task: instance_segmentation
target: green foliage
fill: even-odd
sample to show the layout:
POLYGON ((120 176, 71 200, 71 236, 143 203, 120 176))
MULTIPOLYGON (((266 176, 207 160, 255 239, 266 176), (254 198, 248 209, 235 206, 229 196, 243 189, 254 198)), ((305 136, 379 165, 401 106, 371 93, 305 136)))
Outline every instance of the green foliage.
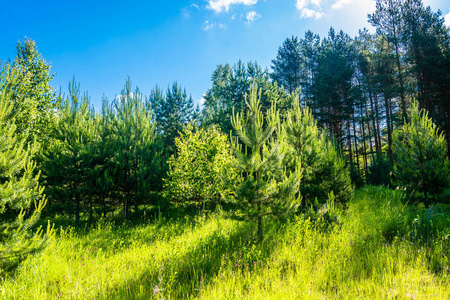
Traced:
MULTIPOLYGON (((318 52, 317 65, 317 72, 314 78, 314 97, 315 101, 314 106, 314 113, 320 127, 325 128, 335 137, 340 145, 344 145, 345 129, 349 130, 348 123, 352 116, 353 107, 352 86, 352 80, 354 73, 353 57, 354 53, 353 42, 349 35, 341 31, 337 34, 332 27, 328 34, 328 38, 323 40, 318 52)), ((350 135, 347 131, 347 139, 350 135)))
POLYGON ((90 105, 87 93, 80 97, 79 92, 79 86, 74 79, 69 86, 70 97, 61 102, 57 114, 56 126, 52 136, 52 144, 45 149, 42 154, 42 161, 43 179, 52 205, 58 210, 63 211, 67 214, 74 213, 76 222, 79 222, 81 213, 84 203, 90 199, 89 195, 92 187, 90 186, 93 167, 96 155, 96 143, 98 139, 98 130, 95 125, 93 108, 90 105))
POLYGON ((238 175, 234 170, 230 169, 230 165, 234 159, 227 137, 220 130, 216 125, 208 128, 203 128, 195 132, 192 126, 188 125, 181 134, 175 141, 177 152, 176 156, 172 155, 168 162, 171 167, 164 185, 164 196, 174 202, 180 202, 186 204, 190 202, 199 205, 205 204, 209 207, 212 202, 217 202, 222 199, 222 195, 226 195, 230 194, 234 184, 238 181, 238 175))
POLYGON ((140 204, 156 204, 156 201, 150 201, 156 199, 155 193, 160 191, 162 187, 162 179, 165 168, 165 161, 162 154, 163 148, 160 138, 157 134, 155 125, 153 121, 153 115, 150 109, 150 102, 142 100, 142 96, 138 88, 131 94, 131 82, 128 78, 120 99, 112 104, 113 107, 105 108, 111 112, 108 114, 110 125, 110 135, 106 138, 108 139, 109 157, 111 171, 111 175, 114 179, 114 192, 118 198, 122 200, 124 212, 124 219, 128 218, 130 205, 134 205, 136 212, 140 204))
POLYGON ((301 108, 297 99, 293 104, 292 108, 288 111, 284 124, 287 144, 289 145, 287 164, 293 171, 297 165, 301 164, 303 175, 300 185, 300 192, 303 198, 303 204, 308 207, 314 204, 323 204, 328 198, 328 193, 333 192, 337 202, 346 202, 351 198, 352 192, 352 186, 349 172, 345 166, 345 162, 332 143, 327 138, 324 134, 320 134, 313 116, 309 108, 301 108))
POLYGON ((274 105, 270 108, 264 117, 260 103, 261 91, 258 98, 256 84, 253 84, 249 99, 246 103, 248 108, 244 112, 233 114, 232 123, 238 137, 232 140, 237 159, 234 168, 243 174, 244 180, 236 187, 234 204, 237 206, 233 212, 234 217, 245 219, 256 219, 258 223, 258 234, 261 240, 263 236, 262 222, 265 215, 277 216, 284 215, 294 211, 299 204, 298 187, 301 177, 301 169, 300 164, 296 164, 293 171, 289 171, 283 166, 286 150, 286 145, 281 127, 279 113, 274 105), (239 145, 239 139, 245 146, 239 145))
POLYGON ((104 102, 102 114, 96 115, 89 103, 87 93, 80 100, 79 87, 74 81, 69 87, 71 97, 63 101, 57 113, 58 117, 57 124, 54 134, 54 143, 45 150, 43 161, 44 181, 52 201, 52 209, 66 213, 74 212, 77 224, 83 212, 89 212, 89 220, 93 218, 95 211, 101 210, 104 216, 122 204, 124 217, 128 220, 131 205, 137 212, 141 204, 156 204, 158 193, 162 187, 162 178, 165 171, 165 160, 162 155, 163 147, 160 139, 156 132, 149 103, 143 100, 138 88, 133 94, 129 78, 120 99, 112 103, 104 102))
POLYGON ((245 64, 240 61, 233 66, 219 64, 212 74, 212 87, 204 94, 204 107, 202 113, 202 126, 208 126, 212 124, 219 125, 222 131, 226 133, 234 130, 232 123, 233 110, 236 112, 240 112, 246 109, 246 104, 245 95, 250 93, 251 88, 254 83, 263 91, 261 95, 261 108, 263 112, 269 109, 275 101, 282 114, 292 101, 293 96, 288 94, 284 89, 280 88, 275 84, 271 82, 269 74, 267 70, 263 70, 257 63, 251 62, 245 64))
POLYGON ((29 253, 39 248, 43 242, 38 231, 34 236, 31 232, 31 228, 37 220, 46 202, 42 194, 44 189, 38 185, 39 174, 35 173, 35 164, 30 158, 37 150, 36 145, 26 144, 27 134, 18 131, 13 112, 16 102, 12 101, 13 93, 8 88, 9 84, 15 84, 18 68, 5 65, 0 73, 0 137, 0 192, 0 273, 15 265, 29 253))
POLYGON ((367 180, 368 184, 374 185, 378 185, 391 186, 391 179, 393 172, 393 166, 389 159, 386 155, 378 154, 368 168, 369 172, 368 173, 367 180))
POLYGON ((394 131, 393 136, 393 151, 395 159, 394 166, 394 173, 396 182, 410 192, 423 192, 425 196, 425 203, 431 201, 428 196, 439 195, 449 184, 449 164, 445 139, 443 135, 429 117, 425 110, 420 110, 416 101, 412 107, 410 122, 405 124, 400 128, 394 131))
POLYGON ((272 79, 277 82, 290 93, 297 91, 300 87, 301 80, 302 58, 301 47, 300 42, 297 37, 292 36, 292 38, 288 38, 284 41, 282 46, 279 47, 276 59, 272 60, 272 66, 273 72, 271 75, 272 79))
POLYGON ((12 91, 11 100, 14 104, 13 112, 18 132, 29 132, 28 141, 31 141, 36 138, 38 142, 45 142, 49 139, 48 134, 53 126, 54 120, 54 111, 55 105, 54 101, 55 93, 49 82, 55 77, 50 71, 51 65, 44 60, 38 51, 35 42, 30 39, 25 39, 23 43, 18 43, 16 49, 17 53, 13 64, 16 71, 14 75, 14 81, 7 83, 7 89, 12 91))
POLYGON ((149 100, 153 114, 153 118, 156 125, 157 132, 162 135, 166 154, 169 156, 175 153, 175 139, 182 130, 185 125, 191 121, 195 121, 198 113, 198 108, 194 111, 194 104, 191 96, 188 97, 185 89, 182 89, 180 85, 175 81, 170 89, 168 86, 165 96, 161 89, 157 85, 152 91, 149 100))

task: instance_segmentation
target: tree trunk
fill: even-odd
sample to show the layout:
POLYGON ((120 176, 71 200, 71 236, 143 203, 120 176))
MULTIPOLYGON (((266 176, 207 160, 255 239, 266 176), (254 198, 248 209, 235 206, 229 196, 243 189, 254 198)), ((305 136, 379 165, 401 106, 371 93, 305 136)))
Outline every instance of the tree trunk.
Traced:
POLYGON ((402 115, 404 122, 408 121, 407 117, 406 103, 405 92, 404 81, 402 72, 403 72, 400 60, 400 53, 399 48, 398 41, 395 42, 396 61, 398 73, 398 77, 400 86, 400 91, 401 107, 402 115))
POLYGON ((258 203, 258 236, 260 241, 264 240, 263 239, 263 235, 262 218, 263 218, 262 213, 262 207, 261 203, 258 203))
POLYGON ((76 224, 79 224, 80 218, 80 196, 77 188, 75 196, 76 206, 76 224))
POLYGON ((388 98, 387 98, 385 94, 385 103, 386 115, 386 119, 388 138, 388 154, 391 164, 393 165, 392 143, 391 121, 390 114, 390 107, 388 98))

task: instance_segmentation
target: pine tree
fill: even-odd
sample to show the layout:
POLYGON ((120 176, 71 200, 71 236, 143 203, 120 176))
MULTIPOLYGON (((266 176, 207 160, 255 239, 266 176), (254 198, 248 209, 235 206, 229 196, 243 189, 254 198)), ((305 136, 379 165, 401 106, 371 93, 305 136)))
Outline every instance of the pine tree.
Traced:
POLYGON ((409 70, 415 81, 416 88, 414 92, 419 103, 420 108, 424 108, 429 112, 430 116, 443 131, 446 136, 448 148, 450 150, 450 105, 448 100, 450 96, 450 74, 449 70, 450 62, 450 47, 448 42, 450 39, 450 32, 444 23, 444 19, 440 11, 436 12, 432 12, 430 7, 424 7, 422 0, 406 0, 402 7, 402 17, 404 20, 404 27, 403 38, 406 50, 406 57, 411 65, 409 70))
POLYGON ((316 104, 314 94, 314 79, 316 75, 317 67, 317 60, 319 55, 320 37, 310 31, 306 31, 304 39, 300 39, 301 65, 300 75, 301 95, 302 103, 308 106, 312 110, 313 114, 316 114, 316 104))
MULTIPOLYGON (((111 132, 109 144, 111 148, 111 156, 114 180, 114 187, 116 194, 123 204, 124 218, 128 219, 131 206, 134 205, 135 212, 139 210, 139 205, 151 203, 155 193, 161 190, 165 162, 162 155, 162 146, 161 141, 157 133, 152 119, 153 115, 150 109, 150 103, 143 101, 142 96, 138 88, 131 94, 131 82, 128 78, 119 100, 116 100, 113 104, 111 116, 111 132)), ((174 129, 176 119, 171 119, 174 123, 168 122, 168 130, 174 129)), ((174 104, 185 97, 175 99, 171 98, 167 101, 174 104)), ((174 92, 178 97, 180 96, 178 86, 174 84, 174 92)), ((166 131, 166 138, 172 138, 166 131)), ((169 119, 173 116, 169 115, 169 119)))
POLYGON ((297 99, 293 104, 292 107, 288 112, 284 121, 285 134, 288 147, 287 152, 287 164, 293 172, 296 167, 301 164, 303 174, 299 189, 303 200, 302 204, 308 207, 316 203, 322 204, 326 201, 330 192, 333 191, 337 201, 343 203, 351 199, 352 191, 352 185, 349 172, 346 167, 344 159, 340 156, 335 147, 328 139, 324 133, 320 134, 310 108, 301 108, 297 99))
POLYGON ((329 32, 328 38, 323 40, 320 48, 320 52, 317 64, 318 64, 314 81, 314 95, 316 105, 315 109, 318 125, 322 128, 326 128, 336 139, 341 149, 348 151, 349 161, 353 162, 353 148, 351 140, 351 130, 350 123, 354 114, 352 82, 354 74, 354 53, 352 43, 352 39, 341 31, 337 35, 332 27, 329 32))
POLYGON ((50 85, 50 81, 54 78, 54 74, 51 74, 51 65, 44 60, 38 50, 35 42, 30 39, 25 39, 23 43, 18 43, 16 47, 16 57, 13 64, 19 71, 16 79, 13 84, 9 82, 9 88, 12 92, 11 100, 15 103, 13 108, 17 126, 17 130, 21 132, 28 131, 30 134, 27 141, 31 141, 36 138, 38 142, 45 142, 49 139, 48 134, 54 125, 55 92, 50 85))
POLYGON ((40 230, 34 236, 30 230, 37 220, 46 202, 43 196, 43 188, 38 185, 39 174, 35 173, 35 164, 30 158, 38 148, 30 144, 26 144, 27 135, 19 132, 14 117, 14 109, 13 92, 8 89, 8 84, 14 84, 21 70, 16 67, 11 67, 5 64, 0 73, 0 137, 0 192, 0 273, 14 266, 29 253, 42 246, 43 240, 40 236, 40 230))
POLYGON ((170 89, 168 86, 165 96, 162 91, 157 85, 152 91, 149 100, 156 125, 158 133, 162 134, 164 146, 166 150, 166 154, 169 156, 175 153, 175 139, 179 134, 187 123, 195 119, 198 112, 194 108, 192 97, 187 95, 186 90, 181 88, 181 86, 175 81, 170 89))
POLYGON ((395 159, 394 170, 395 181, 401 186, 406 188, 410 192, 423 192, 425 197, 425 203, 429 204, 431 200, 431 196, 436 196, 449 186, 449 161, 447 157, 445 138, 430 118, 425 110, 419 110, 418 103, 414 101, 411 113, 410 122, 406 123, 399 129, 394 131, 393 136, 393 151, 395 159))
POLYGON ((74 79, 69 85, 70 97, 62 102, 57 112, 57 118, 55 130, 52 136, 53 142, 45 151, 43 155, 43 178, 53 207, 63 211, 68 214, 74 213, 76 222, 80 222, 80 217, 85 207, 86 202, 93 201, 89 194, 91 190, 90 185, 95 156, 95 143, 98 138, 98 132, 95 126, 94 119, 94 112, 89 102, 89 98, 87 94, 80 97, 79 90, 79 86, 74 79))
POLYGON ((205 101, 202 116, 202 126, 208 126, 214 124, 219 125, 222 131, 227 133, 234 130, 231 122, 233 111, 240 112, 244 109, 246 104, 245 99, 247 93, 248 95, 254 82, 263 92, 261 95, 261 107, 263 112, 267 111, 271 106, 273 101, 277 101, 279 110, 283 112, 291 101, 291 96, 283 89, 271 82, 268 71, 262 69, 256 62, 250 62, 246 64, 239 60, 233 67, 228 64, 217 66, 212 75, 212 87, 208 90, 204 96, 205 101))
POLYGON ((279 47, 276 59, 272 60, 272 65, 273 73, 271 73, 271 76, 274 81, 278 82, 278 84, 284 88, 290 93, 297 91, 300 87, 302 62, 301 57, 300 47, 300 43, 297 37, 292 36, 291 38, 286 39, 281 47, 279 47))
POLYGON ((408 108, 406 96, 407 84, 406 85, 407 80, 405 71, 404 52, 404 46, 402 42, 403 37, 402 36, 404 25, 404 20, 402 17, 402 9, 404 0, 388 0, 386 1, 377 1, 376 6, 376 10, 373 14, 369 15, 369 22, 375 27, 380 38, 386 43, 390 56, 389 58, 393 60, 393 67, 394 65, 393 76, 395 79, 395 88, 390 91, 401 99, 399 105, 401 115, 400 120, 404 120, 407 121, 407 108, 408 108))
POLYGON ((246 102, 247 109, 240 113, 233 114, 232 124, 236 132, 237 137, 232 140, 237 160, 234 168, 244 175, 242 182, 237 186, 233 203, 236 207, 232 214, 235 218, 257 220, 258 238, 263 239, 263 218, 268 215, 279 216, 295 211, 299 203, 298 187, 301 177, 300 165, 297 165, 293 172, 287 171, 283 164, 285 155, 286 145, 281 127, 279 114, 274 104, 264 115, 260 104, 261 92, 257 96, 257 85, 253 84, 249 98, 246 102))

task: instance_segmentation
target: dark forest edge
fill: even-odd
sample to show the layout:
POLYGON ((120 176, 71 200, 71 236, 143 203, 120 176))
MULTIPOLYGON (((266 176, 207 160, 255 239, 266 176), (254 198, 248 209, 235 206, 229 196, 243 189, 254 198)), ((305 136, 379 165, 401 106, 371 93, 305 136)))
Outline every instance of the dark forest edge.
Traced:
POLYGON ((0 203, 1 223, 0 257, 2 270, 15 266, 30 253, 43 247, 47 237, 54 234, 51 228, 34 230, 41 214, 55 221, 92 224, 99 221, 155 220, 160 213, 176 217, 199 212, 207 214, 220 207, 233 219, 253 221, 257 239, 263 240, 263 225, 265 216, 284 218, 291 214, 317 216, 335 206, 345 208, 355 189, 365 185, 381 185, 405 191, 404 202, 432 208, 439 203, 450 203, 448 150, 450 139, 450 36, 440 12, 434 13, 417 0, 377 1, 377 8, 368 21, 377 29, 376 35, 362 29, 356 38, 332 29, 324 39, 308 31, 303 39, 295 37, 286 39, 272 63, 272 71, 264 70, 255 62, 218 65, 211 78, 212 86, 206 93, 202 108, 196 107, 187 92, 176 82, 165 90, 156 86, 147 97, 127 79, 121 95, 111 102, 104 98, 101 112, 94 111, 87 93, 81 94, 79 84, 74 80, 69 85, 68 96, 53 90, 49 84, 54 76, 32 40, 17 43, 17 54, 14 60, 3 63, 0 78, 0 110, 1 134, 0 203))

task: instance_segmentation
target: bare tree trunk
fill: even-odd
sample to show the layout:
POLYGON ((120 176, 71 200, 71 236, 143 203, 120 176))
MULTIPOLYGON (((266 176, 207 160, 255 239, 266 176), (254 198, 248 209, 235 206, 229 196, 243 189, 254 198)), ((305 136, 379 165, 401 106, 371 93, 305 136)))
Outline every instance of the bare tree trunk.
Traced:
POLYGON ((261 203, 258 203, 258 236, 261 241, 263 240, 263 235, 262 218, 262 207, 261 203))

